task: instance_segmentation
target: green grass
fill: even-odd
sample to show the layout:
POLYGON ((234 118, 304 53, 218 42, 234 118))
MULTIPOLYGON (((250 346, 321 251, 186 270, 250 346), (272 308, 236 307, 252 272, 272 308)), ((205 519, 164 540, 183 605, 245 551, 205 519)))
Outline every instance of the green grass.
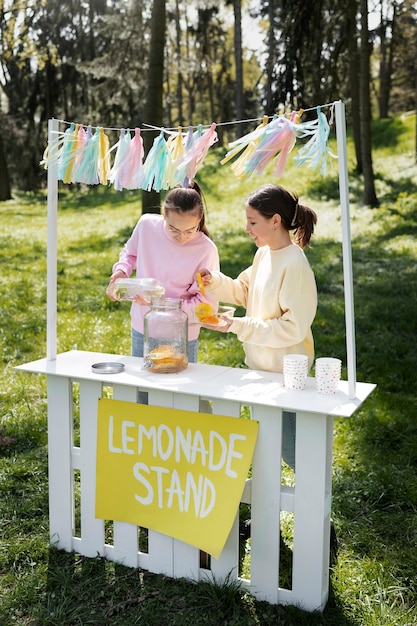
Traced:
MULTIPOLYGON (((330 600, 323 614, 308 614, 293 607, 273 606, 253 599, 233 582, 195 584, 120 566, 100 558, 89 559, 49 547, 47 479, 46 379, 12 369, 15 365, 46 356, 46 197, 16 194, 12 201, 0 204, 2 228, 0 234, 0 334, 2 367, 0 378, 0 625, 54 626, 143 624, 147 626, 250 625, 415 626, 417 622, 417 412, 415 339, 417 335, 417 180, 414 158, 414 117, 374 123, 374 167, 380 207, 374 210, 361 205, 362 180, 353 172, 352 147, 349 141, 352 249, 355 299, 357 380, 377 383, 377 389, 352 418, 335 420, 333 499, 333 515, 339 539, 339 553, 331 572, 330 600)), ((116 192, 99 188, 74 190, 65 187, 60 194, 59 211, 58 312, 58 353, 71 349, 130 353, 130 322, 127 304, 110 303, 104 294, 112 265, 141 212, 138 192, 116 192)), ((305 167, 297 169, 290 162, 281 184, 295 190, 317 210, 319 220, 309 258, 316 274, 320 302, 313 330, 317 355, 334 355, 346 360, 341 231, 336 162, 325 179, 305 167)), ((208 226, 218 246, 224 271, 234 276, 251 262, 254 246, 244 233, 243 199, 251 190, 271 179, 271 168, 262 176, 239 182, 227 166, 218 166, 223 151, 211 151, 199 177, 209 208, 208 226)), ((201 334, 200 361, 243 367, 243 350, 233 334, 220 337, 204 329, 201 334)))

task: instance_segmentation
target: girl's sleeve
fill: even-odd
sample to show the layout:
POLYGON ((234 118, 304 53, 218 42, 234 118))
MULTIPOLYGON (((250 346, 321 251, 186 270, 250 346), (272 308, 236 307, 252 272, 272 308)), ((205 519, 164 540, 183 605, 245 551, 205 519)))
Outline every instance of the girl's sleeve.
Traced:
POLYGON ((122 270, 129 277, 136 268, 139 233, 139 222, 135 228, 131 236, 121 251, 119 256, 119 260, 114 264, 112 270, 114 274, 118 270, 122 270))
POLYGON ((208 293, 219 301, 242 306, 246 308, 247 306, 249 284, 252 270, 252 265, 250 267, 241 272, 236 279, 233 279, 220 272, 212 272, 212 280, 206 289, 208 293))
MULTIPOLYGON (((208 302, 213 305, 215 311, 217 307, 217 300, 205 289, 204 296, 201 292, 196 280, 191 284, 182 295, 183 303, 182 308, 190 317, 196 305, 201 302, 208 302)), ((204 267, 214 272, 218 272, 220 264, 217 247, 210 245, 205 254, 200 257, 195 268, 194 276, 200 268, 204 267)))

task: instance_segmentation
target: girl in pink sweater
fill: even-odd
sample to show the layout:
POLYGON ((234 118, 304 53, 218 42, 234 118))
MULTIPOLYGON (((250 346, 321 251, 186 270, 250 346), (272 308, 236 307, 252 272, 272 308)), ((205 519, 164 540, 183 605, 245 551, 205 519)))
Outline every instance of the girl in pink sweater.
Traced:
MULTIPOLYGON (((206 267, 213 271, 219 271, 219 257, 216 245, 210 238, 205 223, 205 213, 202 193, 197 183, 192 181, 188 188, 178 187, 169 191, 164 201, 161 214, 143 214, 136 225, 131 236, 121 251, 118 262, 114 263, 110 285, 118 278, 127 278, 135 271, 137 278, 155 278, 165 289, 165 298, 179 298, 183 300, 182 308, 189 316, 188 340, 188 362, 196 362, 198 353, 198 338, 200 325, 194 322, 192 311, 197 303, 207 301, 216 306, 216 302, 207 296, 203 296, 195 279, 199 267, 206 267)), ((149 302, 139 297, 131 305, 132 345, 132 356, 143 356, 143 321, 145 313, 149 310, 149 302)), ((114 299, 109 289, 108 294, 110 299, 114 299)))

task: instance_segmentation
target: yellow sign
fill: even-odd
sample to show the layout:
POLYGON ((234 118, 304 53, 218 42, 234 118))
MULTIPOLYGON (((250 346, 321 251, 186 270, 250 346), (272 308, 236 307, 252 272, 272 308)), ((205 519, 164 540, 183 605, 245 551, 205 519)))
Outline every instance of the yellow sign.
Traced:
POLYGON ((235 518, 254 451, 258 429, 258 422, 250 420, 164 408, 101 398, 98 407, 96 514, 98 518, 129 522, 177 538, 219 558, 235 518))

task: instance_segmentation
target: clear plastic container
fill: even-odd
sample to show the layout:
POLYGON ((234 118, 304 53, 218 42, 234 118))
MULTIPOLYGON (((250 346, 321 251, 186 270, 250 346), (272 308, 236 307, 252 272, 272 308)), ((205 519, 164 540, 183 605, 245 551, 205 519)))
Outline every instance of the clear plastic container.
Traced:
POLYGON ((227 305, 219 304, 216 311, 209 303, 204 302, 194 308, 193 314, 194 316, 194 321, 207 327, 214 328, 221 328, 227 325, 227 320, 232 319, 236 310, 235 307, 227 305))
POLYGON ((115 280, 109 288, 114 298, 119 301, 132 301, 136 295, 141 295, 150 301, 164 297, 165 289, 156 279, 150 278, 120 278, 115 280))
POLYGON ((156 373, 175 373, 184 370, 188 365, 188 316, 182 309, 182 299, 163 298, 152 301, 150 310, 144 316, 144 355, 143 368, 156 373))

